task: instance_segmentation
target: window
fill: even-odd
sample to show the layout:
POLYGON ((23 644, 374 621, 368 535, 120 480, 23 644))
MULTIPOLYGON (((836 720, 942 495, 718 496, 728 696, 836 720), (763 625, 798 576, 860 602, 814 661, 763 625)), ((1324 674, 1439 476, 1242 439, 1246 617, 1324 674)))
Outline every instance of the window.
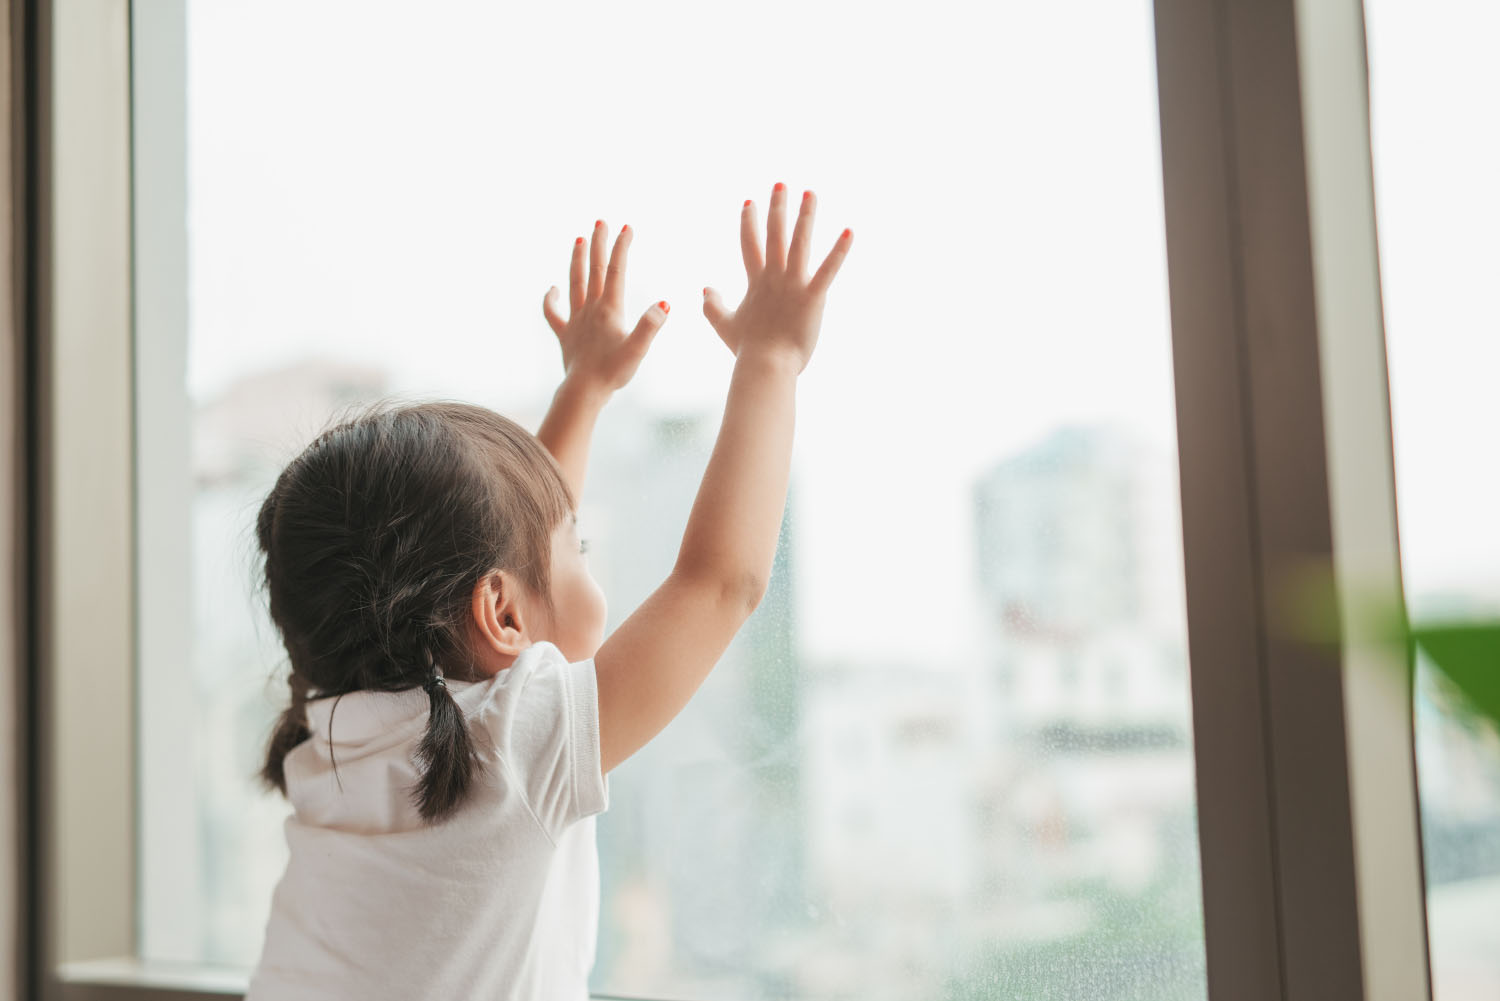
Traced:
POLYGON ((428 6, 423 15, 355 3, 226 5, 186 4, 187 323, 176 406, 192 431, 174 480, 141 483, 143 510, 166 492, 187 509, 178 561, 159 577, 191 606, 184 660, 147 657, 143 685, 192 690, 193 754, 154 762, 142 817, 191 816, 191 826, 146 834, 144 953, 151 958, 251 966, 283 863, 282 802, 249 781, 283 691, 281 651, 253 587, 253 514, 279 468, 342 405, 387 394, 455 396, 488 404, 536 428, 561 371, 539 301, 595 218, 635 225, 628 293, 632 310, 664 297, 676 307, 639 375, 602 417, 580 519, 616 626, 668 572, 717 428, 731 360, 696 308, 703 283, 732 293, 742 278, 736 225, 744 197, 763 207, 773 180, 820 193, 818 247, 851 224, 860 242, 831 299, 819 351, 801 386, 792 488, 770 594, 685 713, 612 778, 612 808, 599 820, 603 900, 595 990, 651 997, 981 997, 1005 981, 1036 997, 1128 997, 1149 981, 1155 999, 1204 998, 1151 5, 928 7, 922 19, 868 17, 858 38, 843 30, 847 11, 761 8, 749 20, 700 8, 428 6), (1156 684, 1166 668, 1175 695, 1130 712, 1118 693, 1156 684), (1106 646, 1149 652, 1112 666, 1107 699, 1098 692, 1106 646), (995 658, 1013 662, 1016 698, 987 683, 995 658))
MULTIPOLYGON (((1492 130, 1473 126, 1493 110, 1500 74, 1489 54, 1500 39, 1500 10, 1489 4, 1447 2, 1415 9, 1385 0, 1366 0, 1370 41, 1372 132, 1400 508, 1403 570, 1411 617, 1417 626, 1500 624, 1500 527, 1494 516, 1500 481, 1490 445, 1497 423, 1492 385, 1500 363, 1500 315, 1491 296, 1500 263, 1493 236, 1500 223, 1500 206, 1492 180, 1500 171, 1500 145, 1492 130)), ((1500 802, 1500 736, 1496 720, 1482 715, 1419 646, 1415 714, 1434 1000, 1500 996, 1500 802)))
MULTIPOLYGON (((1325 600, 1370 568, 1394 590, 1398 569, 1359 0, 1240 5, 1210 0, 1083 12, 939 10, 895 39, 864 10, 767 11, 717 48, 698 20, 609 7, 559 26, 548 11, 432 7, 397 24, 374 6, 109 3, 40 5, 39 207, 22 264, 39 272, 36 508, 39 732, 32 839, 34 965, 50 999, 232 995, 256 949, 287 807, 248 782, 278 701, 277 650, 250 587, 254 555, 243 520, 278 465, 337 408, 383 393, 464 395, 535 423, 557 367, 537 297, 558 279, 570 238, 598 216, 639 226, 630 294, 676 304, 672 330, 692 330, 702 282, 735 292, 737 203, 775 178, 820 190, 827 237, 843 222, 863 233, 805 379, 791 493, 771 594, 689 712, 615 776, 615 807, 601 822, 606 898, 595 990, 670 997, 1073 996, 1263 998, 1429 996, 1409 695, 1363 667, 1402 659, 1355 621, 1335 648, 1283 630, 1285 570, 1333 569, 1325 600), (557 90, 538 90, 533 50, 577 52, 578 66, 616 66, 643 25, 666 54, 615 89, 627 110, 580 137, 557 90), (645 133, 630 106, 661 113, 656 172, 590 166, 645 133), (793 163, 743 161, 755 118, 793 163), (1014 365, 953 363, 993 345, 1020 352, 1014 365), (705 124, 736 116, 722 153, 705 124), (742 77, 765 89, 748 102, 726 90, 742 77), (992 225, 976 242, 967 212, 992 225)), ((663 333, 636 382, 606 412, 582 513, 617 621, 666 569, 712 436, 730 363, 720 344, 663 333)))

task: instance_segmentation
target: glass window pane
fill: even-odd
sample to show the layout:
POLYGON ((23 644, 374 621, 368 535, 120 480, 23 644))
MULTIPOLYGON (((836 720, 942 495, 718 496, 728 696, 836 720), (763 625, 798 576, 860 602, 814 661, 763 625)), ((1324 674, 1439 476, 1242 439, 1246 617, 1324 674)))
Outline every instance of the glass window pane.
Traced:
POLYGON ((736 303, 745 286, 736 227, 745 197, 764 209, 772 182, 819 193, 816 260, 849 225, 856 243, 830 297, 819 348, 801 382, 791 489, 770 592, 684 714, 611 776, 612 806, 598 821, 603 899, 594 990, 658 998, 981 998, 1204 999, 1205 992, 1151 3, 924 5, 918 17, 836 4, 423 4, 268 2, 232 5, 188 2, 189 326, 183 406, 191 408, 191 664, 148 663, 154 677, 190 679, 196 707, 194 768, 171 805, 197 822, 186 872, 148 873, 146 895, 184 904, 150 912, 143 945, 148 956, 249 965, 258 957, 272 887, 285 863, 284 803, 251 783, 271 721, 285 703, 284 660, 254 585, 253 514, 279 467, 343 406, 386 394, 457 397, 489 405, 536 429, 560 373, 558 347, 541 314, 542 293, 565 282, 572 243, 599 219, 634 226, 626 312, 666 298, 675 308, 637 377, 604 411, 579 519, 615 627, 668 573, 719 423, 732 360, 698 310, 705 283, 736 303))
MULTIPOLYGON (((1371 81, 1372 139, 1387 347, 1389 359, 1403 574, 1412 621, 1418 629, 1449 624, 1500 628, 1500 467, 1494 462, 1495 373, 1500 370, 1500 311, 1494 298, 1500 255, 1493 233, 1500 228, 1500 138, 1493 126, 1500 69, 1492 55, 1500 41, 1500 7, 1482 0, 1449 0, 1413 5, 1393 0, 1365 0, 1371 81)), ((1456 665, 1440 663, 1419 647, 1416 682, 1417 764, 1435 1001, 1500 997, 1500 736, 1497 720, 1483 715, 1449 676, 1456 665)))

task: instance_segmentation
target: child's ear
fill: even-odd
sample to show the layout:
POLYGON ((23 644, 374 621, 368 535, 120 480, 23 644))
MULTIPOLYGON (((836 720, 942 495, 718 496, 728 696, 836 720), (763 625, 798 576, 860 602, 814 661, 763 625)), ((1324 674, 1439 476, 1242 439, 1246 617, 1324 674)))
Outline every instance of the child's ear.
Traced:
POLYGON ((517 579, 503 571, 492 571, 477 582, 472 595, 471 607, 472 615, 480 640, 489 651, 504 657, 514 657, 532 644, 531 634, 530 611, 523 608, 521 587, 517 579))

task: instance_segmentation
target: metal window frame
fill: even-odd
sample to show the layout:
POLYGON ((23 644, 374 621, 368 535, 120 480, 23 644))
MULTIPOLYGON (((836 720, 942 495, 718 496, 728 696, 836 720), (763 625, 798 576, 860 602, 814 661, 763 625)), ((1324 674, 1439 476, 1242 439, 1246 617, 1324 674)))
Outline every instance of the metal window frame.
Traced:
MULTIPOLYGON (((1372 592, 1401 605, 1391 437, 1375 236, 1363 15, 1359 0, 1156 0, 1155 19, 1209 996, 1214 1001, 1431 998, 1412 730, 1411 657, 1367 619, 1357 598, 1372 592), (1299 633, 1290 596, 1336 608, 1340 639, 1331 646, 1299 633)), ((34 848, 44 890, 33 901, 45 998, 186 999, 234 996, 234 988, 134 961, 138 940, 137 602, 135 396, 154 374, 136 372, 132 341, 144 311, 171 306, 136 293, 132 196, 141 197, 131 162, 131 6, 128 0, 38 0, 27 7, 36 20, 37 224, 30 237, 36 271, 33 527, 37 541, 36 723, 34 848)))
POLYGON ((1157 0, 1157 37, 1200 832, 1210 997, 1214 1000, 1431 998, 1416 792, 1410 661, 1405 645, 1384 636, 1370 609, 1401 607, 1389 403, 1375 230, 1363 13, 1358 0, 1157 0), (1308 635, 1296 615, 1310 604, 1336 616, 1340 639, 1331 646, 1308 635))

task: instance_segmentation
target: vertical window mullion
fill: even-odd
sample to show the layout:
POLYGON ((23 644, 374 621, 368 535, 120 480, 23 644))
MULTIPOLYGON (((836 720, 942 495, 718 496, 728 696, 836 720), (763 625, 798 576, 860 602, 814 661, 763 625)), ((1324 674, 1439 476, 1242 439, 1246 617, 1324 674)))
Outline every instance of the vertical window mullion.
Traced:
POLYGON ((195 961, 207 926, 197 889, 203 867, 196 771, 195 680, 191 667, 193 613, 191 413, 187 392, 188 301, 187 16, 185 0, 156 0, 132 8, 132 90, 135 318, 134 359, 137 564, 136 568, 139 758, 138 788, 140 828, 140 955, 183 961, 195 961), (175 726, 149 725, 169 719, 175 726))
POLYGON ((1361 13, 1358 1, 1253 3, 1242 0, 1165 0, 1157 6, 1165 184, 1210 999, 1426 997, 1427 980, 1410 722, 1410 688, 1403 648, 1371 612, 1400 605, 1389 418, 1375 253, 1361 13))
POLYGON ((42 4, 49 69, 45 83, 47 108, 43 222, 46 244, 39 378, 40 494, 39 669, 43 676, 41 768, 43 797, 44 960, 49 981, 57 964, 132 953, 134 945, 135 864, 134 699, 132 651, 134 641, 130 351, 131 327, 129 3, 42 4))

